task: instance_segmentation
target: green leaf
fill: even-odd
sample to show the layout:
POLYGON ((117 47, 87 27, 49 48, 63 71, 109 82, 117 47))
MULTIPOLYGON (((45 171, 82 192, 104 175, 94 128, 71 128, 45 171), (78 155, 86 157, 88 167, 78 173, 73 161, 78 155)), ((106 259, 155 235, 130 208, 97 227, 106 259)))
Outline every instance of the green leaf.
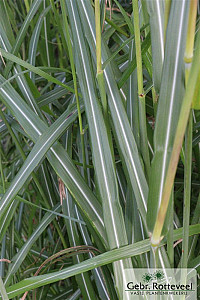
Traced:
MULTIPOLYGON (((36 25, 32 34, 31 39, 29 45, 29 53, 28 58, 29 56, 29 62, 30 64, 35 66, 36 54, 40 33, 44 20, 45 17, 51 8, 51 6, 48 6, 40 15, 38 19, 38 21, 36 25)), ((30 74, 30 78, 34 81, 35 74, 32 71, 30 74)))
POLYGON ((47 73, 41 70, 40 68, 36 67, 35 67, 19 58, 12 54, 2 49, 0 49, 0 54, 4 57, 11 61, 16 63, 39 75, 44 78, 51 82, 52 82, 61 86, 65 88, 69 91, 73 93, 74 93, 74 89, 73 89, 50 75, 47 73))
MULTIPOLYGON (((130 180, 136 197, 138 208, 142 217, 143 221, 145 225, 146 219, 146 213, 147 205, 146 205, 148 193, 148 188, 137 147, 130 125, 125 109, 122 102, 120 93, 114 78, 113 70, 109 64, 104 71, 106 86, 108 97, 108 103, 114 127, 114 131, 116 136, 119 148, 120 153, 123 160, 124 165, 127 172, 127 179, 130 180)), ((94 50, 95 46, 95 34, 94 15, 91 7, 89 1, 80 0, 79 3, 80 14, 82 18, 88 43, 91 48, 92 53, 95 60, 95 54, 94 50)), ((102 60, 105 61, 108 59, 106 44, 102 41, 102 60)))
POLYGON ((132 23, 126 12, 117 0, 114 0, 114 1, 120 10, 129 28, 131 34, 134 34, 134 28, 132 23))
POLYGON ((39 107, 41 107, 47 104, 53 103, 53 102, 55 103, 57 99, 61 98, 62 97, 67 95, 68 93, 68 92, 65 88, 61 87, 55 87, 57 88, 53 89, 52 90, 37 98, 37 102, 39 107))
MULTIPOLYGON (((152 245, 156 245, 159 243, 161 236, 163 230, 165 230, 164 226, 166 226, 167 220, 166 215, 170 197, 178 163, 181 149, 184 137, 191 110, 192 99, 193 99, 197 82, 200 69, 200 65, 198 63, 200 59, 200 34, 198 34, 198 46, 194 56, 192 65, 187 84, 186 89, 181 108, 180 115, 175 133, 175 136, 172 150, 170 154, 169 161, 166 172, 166 176, 163 189, 161 201, 153 233, 151 240, 152 240, 152 245), (165 223, 163 227, 164 220, 165 223)), ((191 140, 192 142, 192 135, 191 140)))
MULTIPOLYGON (((109 243, 111 249, 127 244, 127 239, 123 215, 119 200, 116 175, 110 146, 109 143, 107 132, 101 109, 96 96, 95 88, 93 84, 92 75, 89 62, 90 58, 86 47, 79 17, 77 12, 77 6, 74 1, 73 3, 70 1, 65 4, 67 4, 68 12, 72 29, 74 44, 77 50, 77 57, 76 55, 78 77, 85 105, 86 113, 89 126, 92 149, 93 159, 95 172, 98 184, 98 188, 101 196, 104 216, 104 221, 109 243)), ((131 261, 124 261, 115 266, 115 276, 120 295, 122 291, 121 283, 124 275, 124 268, 131 267, 131 261)))
MULTIPOLYGON (((157 111, 156 123, 154 135, 154 147, 155 153, 153 159, 151 170, 151 175, 149 185, 148 210, 147 215, 147 220, 149 231, 152 232, 154 227, 158 211, 160 207, 164 184, 165 177, 169 162, 169 158, 171 153, 180 112, 182 101, 184 95, 183 66, 183 59, 187 28, 187 21, 186 23, 188 12, 188 3, 179 1, 177 2, 173 2, 168 25, 165 50, 166 53, 164 61, 162 81, 161 85, 157 111)), ((167 231, 167 223, 165 229, 163 233, 167 231)))
MULTIPOLYGON (((42 2, 42 0, 35 0, 32 4, 28 14, 27 15, 25 20, 21 28, 15 41, 15 43, 11 51, 11 53, 16 55, 17 54, 22 43, 26 34, 28 28, 33 17, 36 13, 39 7, 42 2)), ((12 63, 9 63, 6 67, 4 73, 6 78, 9 73, 11 69, 12 65, 12 63)))
MULTIPOLYGON (((42 116, 40 110, 38 110, 35 100, 27 83, 22 73, 21 67, 18 65, 13 67, 15 76, 16 75, 21 74, 20 77, 16 77, 16 80, 21 91, 28 104, 32 107, 33 111, 35 111, 41 118, 42 116)), ((0 43, 2 47, 5 51, 11 51, 12 46, 11 45, 7 37, 3 28, 0 22, 0 43)))
POLYGON ((49 224, 56 218, 56 213, 61 211, 61 205, 56 205, 56 206, 52 208, 52 212, 47 212, 44 216, 40 222, 38 226, 34 231, 34 232, 28 239, 24 244, 23 246, 12 259, 11 265, 10 263, 9 265, 9 269, 8 274, 4 282, 4 283, 7 287, 11 282, 12 278, 17 271, 32 247, 37 240, 44 231, 49 224))
POLYGON ((8 208, 3 215, 3 216, 0 220, 0 242, 2 242, 3 238, 6 233, 6 231, 8 228, 13 217, 16 212, 17 206, 18 208, 19 201, 15 201, 17 200, 14 201, 10 204, 8 208))
POLYGON ((4 284, 1 277, 0 278, 0 292, 2 300, 8 300, 9 299, 7 294, 6 291, 4 284))
MULTIPOLYGON (((129 257, 132 257, 150 251, 151 247, 149 239, 142 241, 138 242, 132 245, 125 246, 118 249, 112 250, 107 252, 85 261, 79 264, 60 271, 49 274, 41 275, 36 277, 32 277, 24 280, 8 288, 7 291, 9 298, 12 298, 19 295, 28 290, 36 288, 40 286, 46 285, 56 281, 63 280, 70 277, 103 265, 109 264, 109 263, 129 257)), ((200 234, 200 224, 197 225, 191 225, 189 229, 189 235, 200 234)), ((182 236, 183 232, 181 228, 174 231, 174 241, 179 240, 182 236)), ((165 242, 161 242, 160 246, 164 246, 165 242)))
MULTIPOLYGON (((195 91, 192 104, 192 108, 196 110, 200 110, 200 90, 198 82, 197 84, 195 90, 195 91)), ((200 79, 200 73, 199 71, 198 81, 199 83, 200 79)))
MULTIPOLYGON (((123 86, 128 79, 129 77, 136 67, 136 58, 135 55, 131 63, 124 72, 118 83, 118 87, 120 88, 123 87, 123 86)), ((142 57, 147 52, 151 44, 150 34, 148 34, 145 39, 144 41, 141 45, 141 49, 142 57)))
POLYGON ((152 51, 153 67, 153 81, 156 92, 159 94, 160 90, 162 74, 163 65, 165 53, 164 52, 165 45, 164 36, 164 1, 156 0, 148 0, 146 2, 149 15, 151 32, 151 47, 152 51))
POLYGON ((37 166, 40 162, 48 150, 63 133, 67 128, 77 117, 77 110, 71 111, 67 110, 60 118, 53 123, 44 134, 40 136, 40 137, 27 158, 22 167, 11 184, 2 198, 0 202, 0 218, 9 206, 12 201, 17 194, 23 186, 23 185, 37 166))
POLYGON ((133 34, 130 38, 126 39, 126 41, 122 43, 120 47, 104 62, 102 68, 105 69, 108 64, 108 62, 109 64, 111 60, 112 61, 121 50, 133 40, 134 36, 133 34))
MULTIPOLYGON (((100 237, 106 241, 103 221, 102 218, 102 211, 101 206, 92 192, 88 187, 82 177, 77 170, 69 156, 59 143, 57 143, 51 147, 49 152, 47 152, 47 157, 53 167, 58 175, 69 189, 73 195, 82 211, 87 217, 89 221, 96 230, 100 237)), ((0 89, 0 96, 2 100, 5 104, 13 113, 19 121, 21 125, 33 141, 36 142, 39 136, 46 131, 48 127, 44 124, 38 116, 34 114, 30 108, 24 102, 12 87, 12 86, 8 84, 8 87, 4 87, 0 89)), ((1 76, 1 83, 5 81, 1 76)))

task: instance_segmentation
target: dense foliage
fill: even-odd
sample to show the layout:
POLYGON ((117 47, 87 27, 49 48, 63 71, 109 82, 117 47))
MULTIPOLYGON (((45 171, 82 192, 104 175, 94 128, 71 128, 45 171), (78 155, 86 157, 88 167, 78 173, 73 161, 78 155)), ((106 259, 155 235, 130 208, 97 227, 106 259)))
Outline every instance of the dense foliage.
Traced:
POLYGON ((0 152, 0 252, 0 299, 93 299, 122 299, 122 285, 125 268, 168 267, 196 268, 199 272, 200 252, 198 236, 200 229, 199 223, 200 211, 200 63, 199 4, 197 0, 186 1, 166 0, 100 0, 0 0, 0 133, 1 137, 0 152))

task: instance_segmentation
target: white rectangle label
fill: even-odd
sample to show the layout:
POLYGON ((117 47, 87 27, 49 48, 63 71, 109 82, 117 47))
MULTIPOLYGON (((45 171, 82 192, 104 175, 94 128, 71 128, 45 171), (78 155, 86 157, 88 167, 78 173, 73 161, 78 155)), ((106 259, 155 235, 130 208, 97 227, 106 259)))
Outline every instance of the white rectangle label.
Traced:
POLYGON ((152 300, 154 299, 159 300, 180 300, 178 299, 185 300, 183 299, 192 300, 197 300, 197 273, 195 269, 125 269, 125 275, 123 285, 123 300, 128 300, 133 299, 137 300, 141 299, 152 300))

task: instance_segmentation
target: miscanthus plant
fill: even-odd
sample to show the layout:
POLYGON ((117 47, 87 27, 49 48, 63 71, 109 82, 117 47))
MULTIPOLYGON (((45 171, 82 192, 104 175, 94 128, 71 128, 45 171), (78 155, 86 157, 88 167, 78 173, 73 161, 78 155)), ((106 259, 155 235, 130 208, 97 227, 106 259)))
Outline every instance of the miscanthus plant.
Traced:
POLYGON ((200 254, 199 250, 200 184, 200 25, 199 4, 198 0, 145 0, 139 1, 101 0, 0 0, 0 133, 1 137, 0 152, 0 244, 0 293, 2 299, 122 299, 123 285, 127 268, 195 268, 199 270, 200 254))

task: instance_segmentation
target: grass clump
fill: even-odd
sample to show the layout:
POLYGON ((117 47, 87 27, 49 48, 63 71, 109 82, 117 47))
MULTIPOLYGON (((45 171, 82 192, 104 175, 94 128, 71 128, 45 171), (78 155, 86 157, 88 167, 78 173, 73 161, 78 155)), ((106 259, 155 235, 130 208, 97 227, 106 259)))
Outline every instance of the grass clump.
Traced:
POLYGON ((0 236, 1 248, 0 271, 0 289, 1 299, 106 299, 122 299, 123 279, 127 279, 125 270, 135 268, 196 268, 199 272, 199 258, 200 160, 200 118, 199 107, 200 45, 198 1, 142 1, 38 0, 14 1, 0 1, 0 132, 1 136, 0 153, 0 236))

